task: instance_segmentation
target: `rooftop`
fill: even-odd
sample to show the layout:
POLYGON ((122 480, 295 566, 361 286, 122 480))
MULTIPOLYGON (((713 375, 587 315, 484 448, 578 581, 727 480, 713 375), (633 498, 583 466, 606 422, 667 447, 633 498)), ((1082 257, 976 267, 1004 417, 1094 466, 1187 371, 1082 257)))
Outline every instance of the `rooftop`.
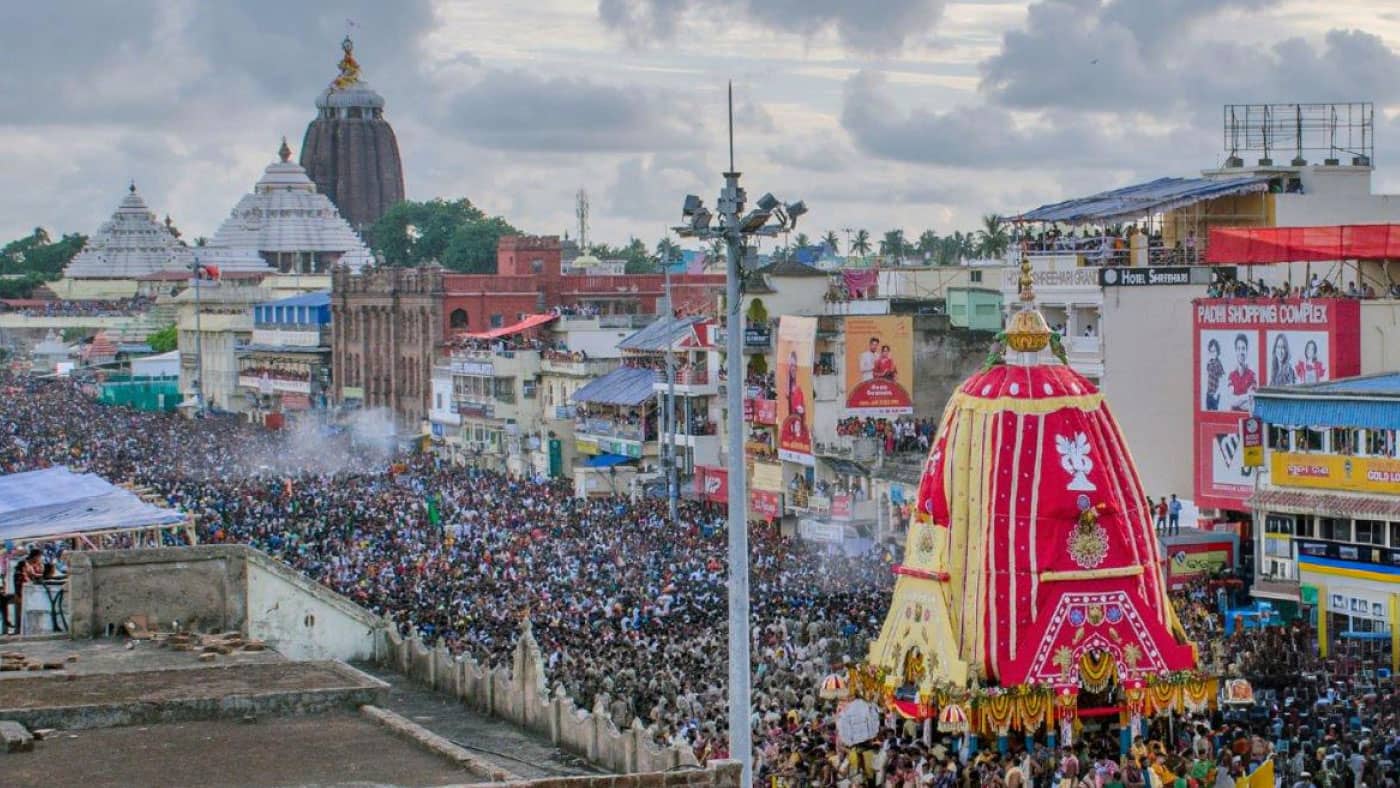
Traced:
POLYGON ((1260 388, 1253 397, 1253 414, 1271 424, 1316 427, 1344 427, 1378 429, 1400 429, 1400 372, 1387 372, 1312 384, 1260 388))
POLYGON ((695 326, 706 319, 698 316, 678 317, 662 316, 653 322, 618 342, 618 348, 622 350, 659 352, 674 348, 676 344, 695 335, 695 326))
POLYGON ((609 405, 634 406, 641 404, 654 396, 653 387, 657 375, 651 370, 629 367, 621 367, 580 387, 572 396, 572 401, 582 403, 592 403, 609 405))
POLYGON ((1022 221, 1079 224, 1093 224, 1133 220, 1220 197, 1267 190, 1270 178, 1266 177, 1248 177, 1221 179, 1164 177, 1148 182, 1041 206, 1014 218, 1022 221))

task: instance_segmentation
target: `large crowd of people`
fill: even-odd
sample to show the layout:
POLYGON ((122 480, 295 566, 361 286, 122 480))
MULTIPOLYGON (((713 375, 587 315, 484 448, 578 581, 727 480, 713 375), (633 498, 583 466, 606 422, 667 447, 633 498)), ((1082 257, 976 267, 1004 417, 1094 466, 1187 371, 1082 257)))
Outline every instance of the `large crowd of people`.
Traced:
MULTIPOLYGON (((274 434, 222 416, 194 421, 100 405, 66 380, 41 381, 2 376, 0 385, 0 474, 62 464, 151 488, 169 503, 196 515, 201 540, 254 545, 421 637, 492 664, 508 663, 524 615, 529 615, 550 682, 590 708, 600 702, 619 727, 639 721, 658 741, 691 747, 701 759, 725 756, 725 521, 701 503, 683 502, 679 524, 668 521, 664 501, 576 498, 567 484, 515 478, 420 457, 396 457, 353 449, 354 433, 274 434)), ((1226 674, 1251 677, 1262 701, 1247 713, 1228 710, 1154 724, 1152 735, 1121 756, 1117 737, 1087 729, 1068 750, 1013 737, 1006 751, 967 752, 962 741, 897 717, 887 717, 875 738, 849 748, 835 736, 834 701, 819 696, 821 678, 846 661, 862 659, 888 604, 896 548, 878 545, 862 556, 827 554, 758 526, 752 532, 755 768, 770 785, 896 786, 923 785, 1085 786, 1221 785, 1271 757, 1287 785, 1345 788, 1395 786, 1400 750, 1396 696, 1344 655, 1320 659, 1312 630, 1297 624, 1224 636, 1223 617, 1209 586, 1196 585, 1174 595, 1184 625, 1207 659, 1226 674)))

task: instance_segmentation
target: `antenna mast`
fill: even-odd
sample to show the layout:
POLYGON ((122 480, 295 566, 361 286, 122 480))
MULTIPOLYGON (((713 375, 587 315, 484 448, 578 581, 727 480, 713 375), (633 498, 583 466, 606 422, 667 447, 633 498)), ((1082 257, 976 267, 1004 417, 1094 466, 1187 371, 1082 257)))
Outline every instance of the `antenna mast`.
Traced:
POLYGON ((580 188, 576 195, 576 215, 578 222, 578 242, 580 253, 584 254, 588 253, 587 238, 588 220, 590 208, 588 195, 584 189, 580 188))

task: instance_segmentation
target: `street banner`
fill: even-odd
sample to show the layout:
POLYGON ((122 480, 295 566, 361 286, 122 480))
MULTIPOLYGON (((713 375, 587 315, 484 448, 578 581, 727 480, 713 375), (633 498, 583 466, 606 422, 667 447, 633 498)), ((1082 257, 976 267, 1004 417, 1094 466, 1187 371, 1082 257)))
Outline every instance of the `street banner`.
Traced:
POLYGON ((813 412, 812 373, 817 322, 815 317, 785 316, 780 318, 777 352, 778 413, 780 426, 779 445, 779 459, 809 466, 815 466, 811 429, 813 412))

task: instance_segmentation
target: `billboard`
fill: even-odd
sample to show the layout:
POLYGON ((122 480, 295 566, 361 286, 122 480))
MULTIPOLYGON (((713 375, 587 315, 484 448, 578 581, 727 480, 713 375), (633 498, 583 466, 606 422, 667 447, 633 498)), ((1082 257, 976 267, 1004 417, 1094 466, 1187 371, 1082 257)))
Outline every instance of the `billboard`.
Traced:
POLYGON ((779 454, 781 460, 815 466, 811 428, 813 421, 813 407, 812 372, 817 322, 815 317, 785 316, 780 317, 777 346, 776 373, 778 388, 779 454))
POLYGON ((1234 545, 1233 540, 1223 539, 1218 541, 1211 541, 1171 545, 1164 548, 1164 557, 1167 562, 1167 580, 1169 588, 1178 588, 1185 585, 1204 574, 1208 575, 1224 569, 1233 568, 1235 564, 1234 545))
POLYGON ((913 363, 912 316, 852 316, 845 319, 845 372, 846 410, 849 415, 868 416, 895 416, 913 413, 912 391, 913 363))
POLYGON ((781 507, 779 493, 755 489, 750 491, 750 512, 752 516, 767 520, 772 520, 781 517, 781 507))
POLYGON ((697 496, 703 500, 720 504, 726 503, 728 496, 728 472, 726 468, 714 466, 704 466, 696 465, 694 473, 696 492, 697 496))
POLYGON ((1274 452, 1271 456, 1270 482, 1277 486, 1297 487, 1385 494, 1393 494, 1400 486, 1400 460, 1378 457, 1363 457, 1344 455, 1274 452))
POLYGON ((1360 373, 1360 303, 1353 299, 1221 299, 1197 299, 1194 303, 1194 494, 1196 506, 1245 511, 1257 470, 1247 459, 1242 423, 1252 410, 1253 394, 1261 387, 1320 382, 1360 373))

